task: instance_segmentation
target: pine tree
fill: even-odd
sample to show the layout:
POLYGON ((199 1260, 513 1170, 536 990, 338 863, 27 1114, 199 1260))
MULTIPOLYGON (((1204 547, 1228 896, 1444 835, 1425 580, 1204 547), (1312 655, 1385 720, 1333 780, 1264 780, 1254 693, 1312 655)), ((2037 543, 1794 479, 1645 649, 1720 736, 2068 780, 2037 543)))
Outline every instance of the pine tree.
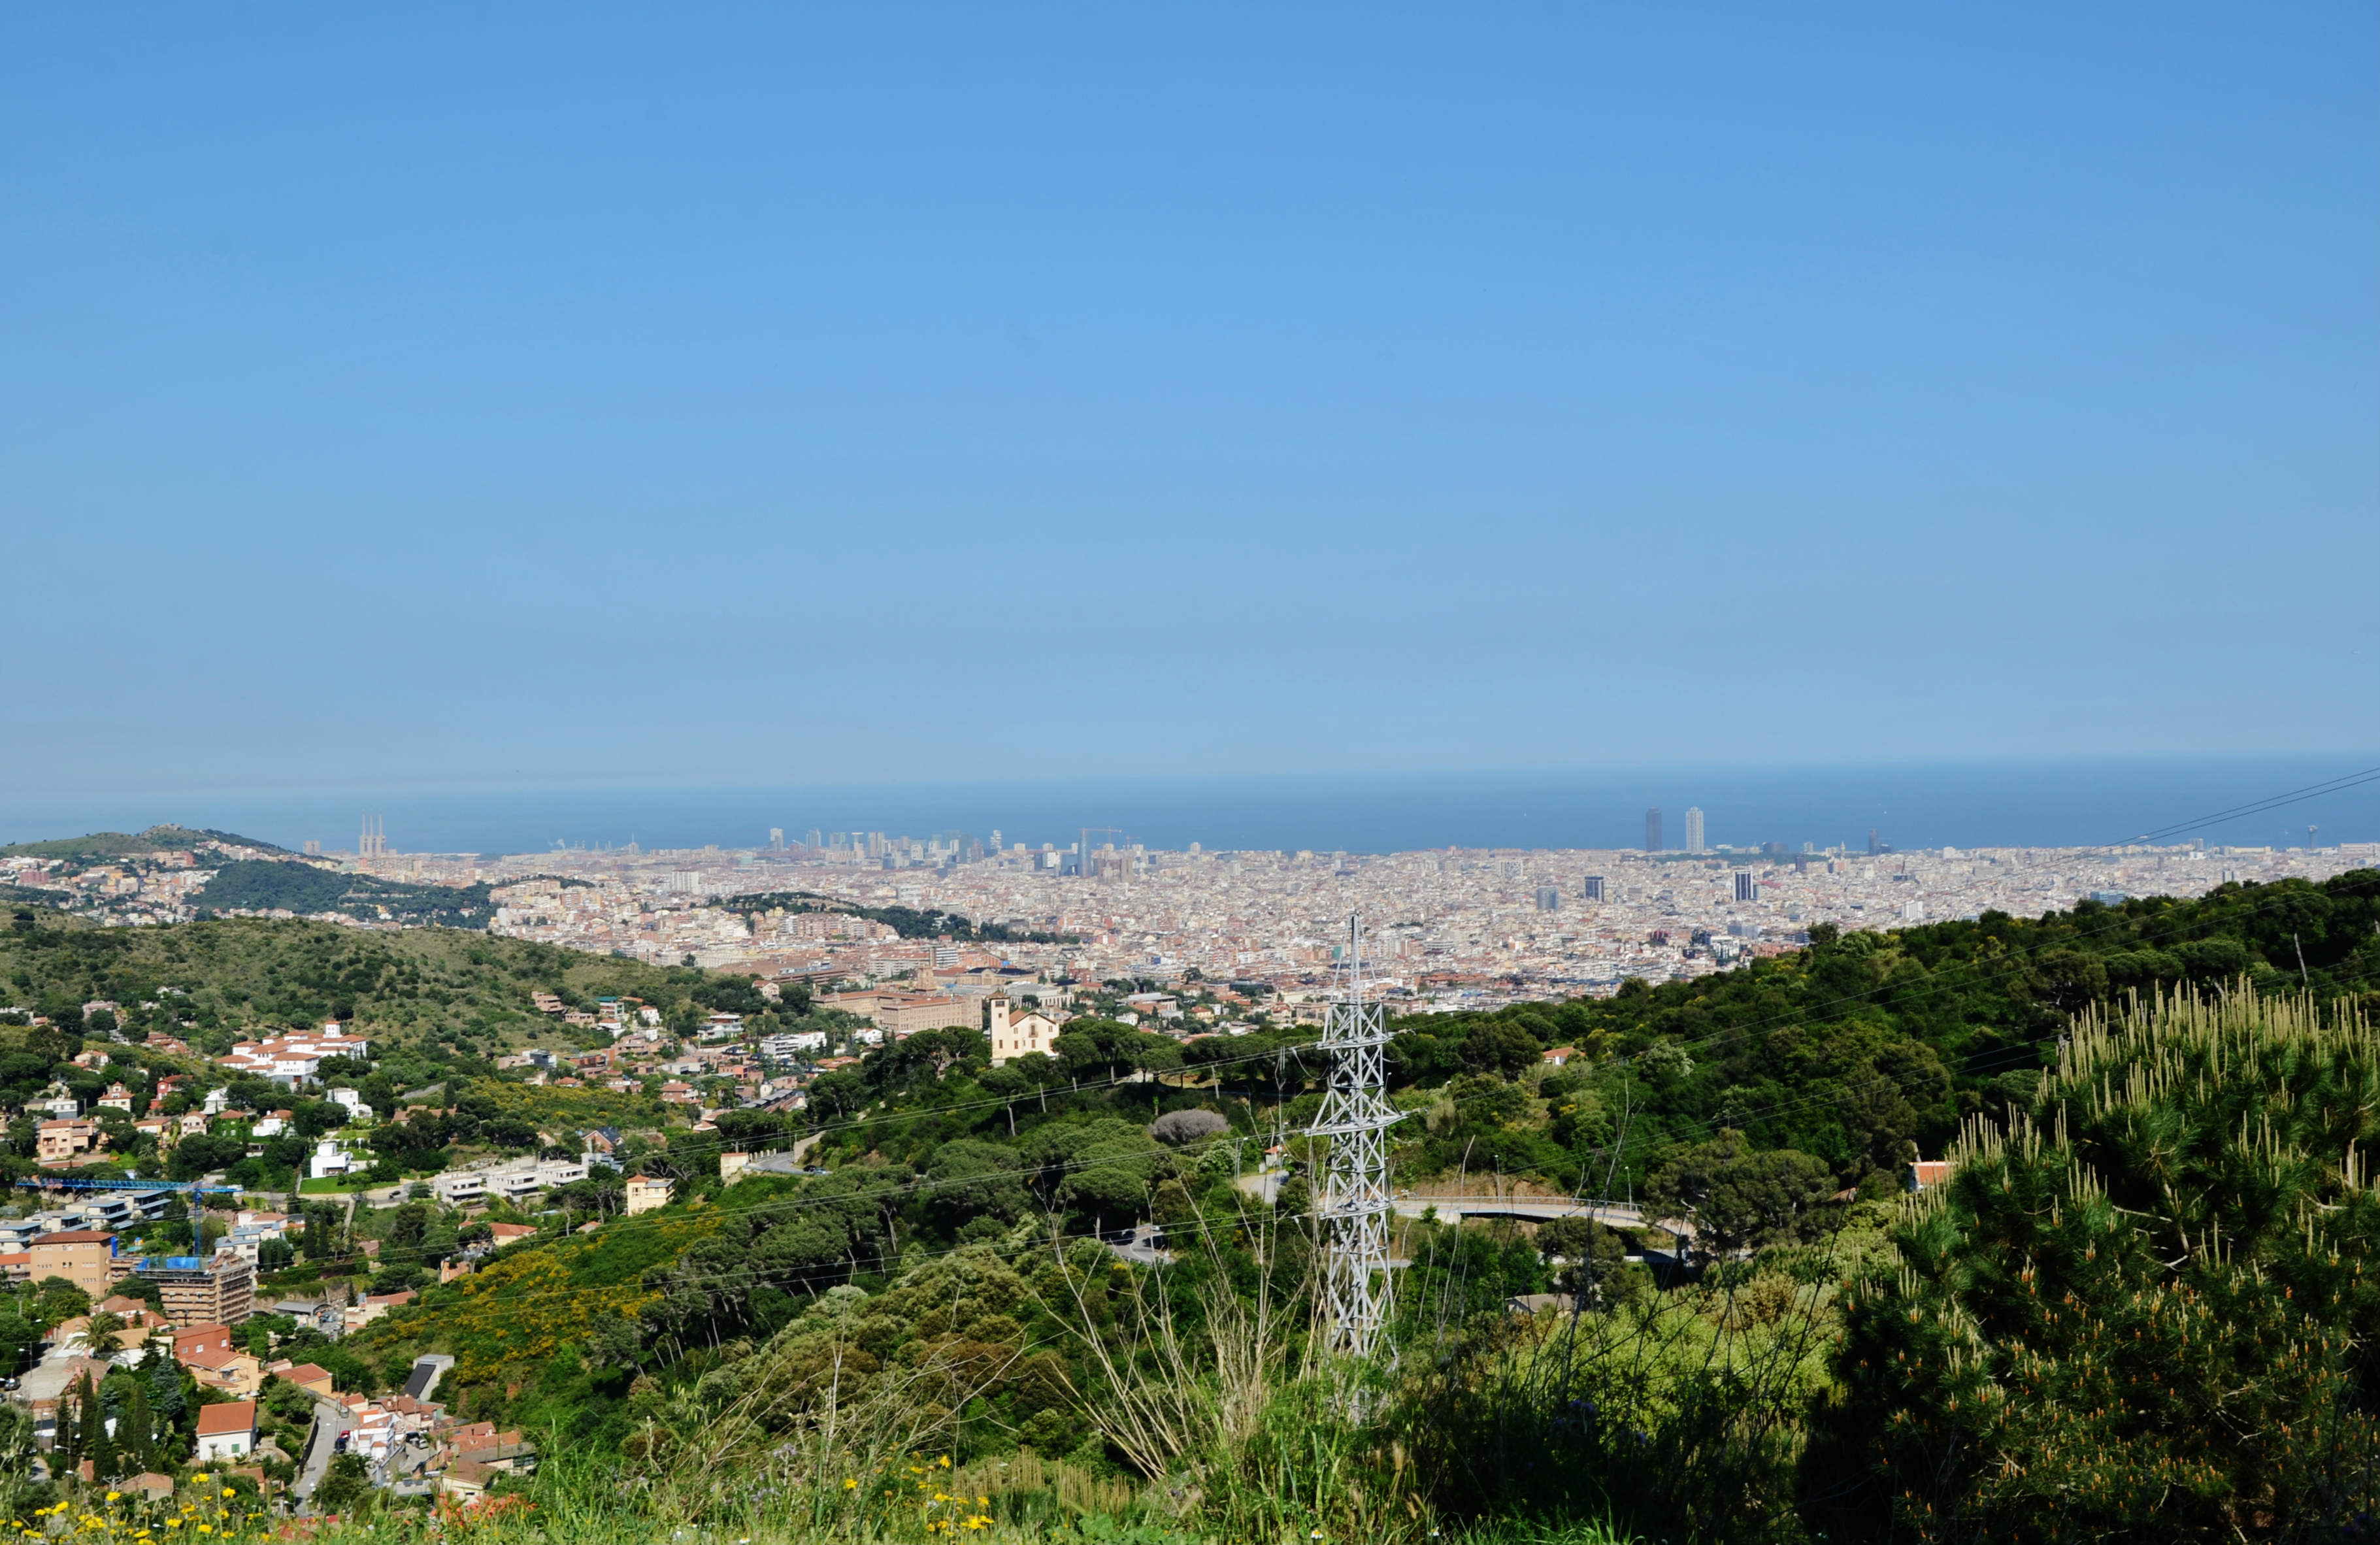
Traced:
POLYGON ((185 1412, 187 1405, 183 1389, 181 1369, 157 1342, 152 1342, 147 1369, 151 1391, 150 1405, 159 1422, 168 1425, 176 1424, 185 1412))

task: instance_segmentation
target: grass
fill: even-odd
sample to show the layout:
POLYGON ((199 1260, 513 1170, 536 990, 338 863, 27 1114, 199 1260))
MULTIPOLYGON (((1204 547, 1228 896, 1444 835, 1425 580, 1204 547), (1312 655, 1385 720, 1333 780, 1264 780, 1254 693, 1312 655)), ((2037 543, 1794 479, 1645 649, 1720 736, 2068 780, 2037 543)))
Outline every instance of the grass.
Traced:
POLYGON ((299 1194, 310 1196, 340 1195, 366 1190, 387 1183, 363 1179, 342 1181, 327 1177, 303 1179, 299 1186, 299 1194))

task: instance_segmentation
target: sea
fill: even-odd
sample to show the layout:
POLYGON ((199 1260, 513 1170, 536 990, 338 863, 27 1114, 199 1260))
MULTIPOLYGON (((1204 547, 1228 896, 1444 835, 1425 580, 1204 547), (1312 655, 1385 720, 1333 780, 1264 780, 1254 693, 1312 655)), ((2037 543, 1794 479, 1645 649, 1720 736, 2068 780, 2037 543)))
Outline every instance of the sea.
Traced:
POLYGON ((2277 847, 2380 842, 2380 751, 2366 754, 1509 771, 1463 773, 1106 779, 1043 782, 521 789, 342 790, 0 801, 0 841, 21 841, 169 822, 231 832, 295 848, 312 839, 328 850, 354 849, 364 814, 378 817, 393 851, 495 854, 640 845, 643 849, 766 846, 772 828, 795 844, 813 832, 875 832, 922 838, 947 833, 1062 847, 1080 839, 1172 849, 1386 852, 1435 848, 1638 848, 1646 845, 1646 811, 1659 809, 1665 846, 1682 847, 1689 807, 1702 810, 1708 845, 1867 847, 1870 833, 1894 848, 2111 845, 2155 833, 2161 841, 2277 847), (2304 792, 2361 774, 2369 781, 2309 797, 2304 792))

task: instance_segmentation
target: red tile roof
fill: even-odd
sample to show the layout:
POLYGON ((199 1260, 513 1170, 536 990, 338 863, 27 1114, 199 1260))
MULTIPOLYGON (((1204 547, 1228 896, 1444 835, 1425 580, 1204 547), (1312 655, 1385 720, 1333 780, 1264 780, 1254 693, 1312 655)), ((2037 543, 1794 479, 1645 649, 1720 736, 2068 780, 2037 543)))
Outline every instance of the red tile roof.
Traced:
POLYGON ((249 1400, 212 1404, 200 1407, 197 1432, 200 1437, 251 1432, 256 1426, 256 1402, 249 1400))

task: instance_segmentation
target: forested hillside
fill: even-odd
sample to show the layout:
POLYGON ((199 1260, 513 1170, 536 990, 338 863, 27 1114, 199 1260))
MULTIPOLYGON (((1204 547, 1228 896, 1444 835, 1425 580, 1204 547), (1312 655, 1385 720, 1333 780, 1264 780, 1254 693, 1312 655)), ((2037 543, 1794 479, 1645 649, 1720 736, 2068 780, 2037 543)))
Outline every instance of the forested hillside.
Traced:
POLYGON ((774 911, 794 913, 830 912, 862 918, 892 928, 900 938, 910 939, 949 937, 959 943, 1066 943, 1062 936, 1046 931, 1016 931, 997 923, 980 923, 955 913, 897 906, 867 906, 806 892, 749 893, 725 898, 722 904, 725 908, 748 915, 774 911))
POLYGON ((196 906, 217 910, 288 911, 303 915, 328 912, 414 924, 483 930, 495 913, 485 882, 461 887, 393 882, 294 862, 243 859, 225 863, 192 898, 196 906))
POLYGON ((1008 1517, 1092 1497, 1235 1536, 1412 1538, 1464 1515, 1627 1514, 1640 1528, 1724 1539, 2069 1538, 2067 1507, 2106 1539, 2334 1539, 2374 1502, 2373 1317, 2380 1064, 2368 1018, 2380 974, 2380 871, 2333 880, 1844 937, 1721 976, 1585 1002, 1396 1022, 1394 1163, 1408 1190, 1473 1176, 1635 1200, 1654 1226, 1400 1223, 1395 1369, 1349 1424, 1309 1334, 1311 1228, 1304 1123, 1324 1071, 1308 1042, 1288 1033, 1179 1042, 1119 1025, 1076 1020, 1049 1056, 993 1068, 976 1032, 928 1031, 818 1081, 805 1113, 737 1113, 643 1161, 679 1182, 673 1206, 563 1245, 529 1244, 364 1332, 358 1353, 393 1369, 422 1348, 455 1351, 454 1398, 472 1416, 525 1421, 624 1461, 698 1510, 738 1506, 713 1477, 761 1477, 829 1510, 873 1506, 853 1456, 943 1454, 1008 1517), (718 1182, 717 1155, 805 1139, 817 1174, 718 1182), (1948 1153, 2002 1171, 1904 1201, 1905 1162, 1948 1153), (1123 1247, 1141 1220, 1162 1224, 1171 1265, 1123 1247), (1286 1132, 1286 1183, 1256 1185, 1263 1150, 1286 1132), (2166 1442, 2190 1403, 2212 1403, 2223 1418, 2166 1442), (1569 1311, 1516 1316, 1510 1301, 1552 1292, 1569 1311), (824 1412, 842 1412, 844 1448, 820 1439, 824 1412))
POLYGON ((18 905, 0 940, 0 1003, 45 1016, 63 1030, 80 1030, 85 1002, 113 1001, 117 1028, 133 1040, 155 1029, 182 1037, 198 1048, 222 1050, 242 1037, 337 1018, 382 1043, 417 1048, 441 1065, 479 1072, 495 1052, 530 1041, 561 1042, 570 1030, 532 1009, 530 992, 551 991, 571 1007, 590 1008, 599 995, 634 996, 662 1010, 666 1023, 688 1028, 714 1007, 731 1007, 763 1022, 774 1010, 746 979, 692 968, 664 967, 440 927, 375 932, 306 921, 232 918, 157 928, 102 928, 42 908, 18 905))
POLYGON ((275 845, 212 829, 189 829, 173 825, 158 825, 135 834, 110 832, 91 833, 76 837, 23 842, 0 846, 0 858, 23 857, 101 863, 152 852, 191 851, 210 842, 276 854, 289 851, 275 845))

